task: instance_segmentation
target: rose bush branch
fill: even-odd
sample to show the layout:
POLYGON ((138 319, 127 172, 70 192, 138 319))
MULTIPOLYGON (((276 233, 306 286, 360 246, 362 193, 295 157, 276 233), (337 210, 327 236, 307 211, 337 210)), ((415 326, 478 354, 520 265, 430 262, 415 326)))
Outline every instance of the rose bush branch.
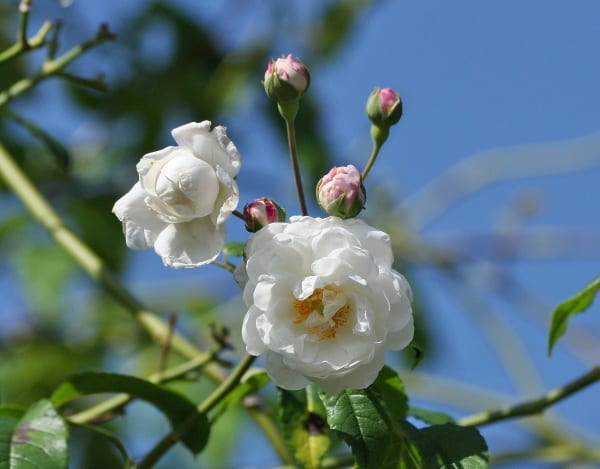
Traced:
POLYGON ((64 68, 80 56, 86 51, 104 42, 115 38, 106 25, 101 25, 96 34, 91 38, 81 44, 75 46, 56 59, 47 59, 42 65, 39 71, 31 77, 24 78, 16 82, 6 90, 0 93, 0 107, 6 105, 9 101, 26 92, 39 83, 62 72, 64 68))
POLYGON ((46 38, 54 26, 52 22, 46 21, 42 25, 36 34, 29 39, 23 40, 22 36, 11 46, 0 53, 0 63, 8 61, 17 57, 27 51, 43 47, 46 43, 46 38))
POLYGON ((595 367, 578 378, 563 386, 552 390, 539 398, 497 410, 478 413, 463 418, 458 421, 458 424, 464 426, 479 426, 486 425, 500 421, 542 413, 545 409, 600 380, 600 367, 595 367))
POLYGON ((243 375, 250 367, 256 357, 246 354, 232 372, 197 408, 199 414, 193 415, 161 439, 147 455, 136 465, 136 469, 147 469, 153 467, 164 455, 169 450, 182 439, 185 435, 193 426, 199 415, 205 415, 227 396, 239 383, 243 375))

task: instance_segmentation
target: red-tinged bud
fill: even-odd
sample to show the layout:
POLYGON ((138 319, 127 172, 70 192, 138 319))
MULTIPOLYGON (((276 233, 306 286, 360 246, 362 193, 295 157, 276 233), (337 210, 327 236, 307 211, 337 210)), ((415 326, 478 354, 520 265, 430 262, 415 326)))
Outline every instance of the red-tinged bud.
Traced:
POLYGON ((245 206, 243 212, 246 229, 250 232, 256 232, 261 228, 271 223, 280 222, 285 221, 286 211, 272 200, 268 198, 258 198, 246 205, 245 206))
POLYGON ((344 167, 334 167, 324 176, 318 182, 316 190, 318 203, 329 215, 337 216, 341 218, 348 218, 355 217, 364 207, 366 200, 366 194, 359 171, 352 164, 344 167))

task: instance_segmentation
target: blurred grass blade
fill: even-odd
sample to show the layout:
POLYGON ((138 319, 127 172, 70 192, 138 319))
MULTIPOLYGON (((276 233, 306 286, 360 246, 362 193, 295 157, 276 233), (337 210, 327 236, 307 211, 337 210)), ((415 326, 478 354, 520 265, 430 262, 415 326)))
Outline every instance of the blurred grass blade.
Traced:
POLYGON ((24 128, 34 137, 41 141, 47 148, 55 159, 60 169, 64 171, 68 171, 71 164, 71 159, 68 150, 57 140, 37 125, 25 118, 5 108, 0 109, 1 114, 5 116, 24 128))
POLYGON ((595 298, 596 294, 600 289, 600 277, 598 277, 575 295, 559 305, 553 312, 549 334, 548 351, 549 356, 552 352, 553 348, 559 338, 563 336, 566 331, 569 318, 574 315, 582 312, 588 309, 592 304, 595 298))

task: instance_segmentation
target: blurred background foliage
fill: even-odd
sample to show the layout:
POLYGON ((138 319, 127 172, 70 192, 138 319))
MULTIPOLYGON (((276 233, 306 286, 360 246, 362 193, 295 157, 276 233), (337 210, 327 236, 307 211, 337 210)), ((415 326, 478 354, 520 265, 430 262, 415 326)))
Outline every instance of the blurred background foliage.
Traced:
MULTIPOLYGON (((0 106, 0 139, 67 223, 145 302, 167 319, 175 313, 177 330, 204 349, 211 345, 210 323, 230 327, 232 343, 239 347, 239 329, 243 312, 236 285, 228 274, 214 267, 189 271, 161 271, 157 256, 141 256, 126 249, 120 225, 111 212, 112 205, 135 181, 135 164, 142 155, 171 144, 170 129, 189 121, 209 120, 229 127, 228 133, 242 153, 244 168, 239 178, 244 203, 290 185, 274 178, 280 168, 290 174, 283 122, 259 85, 268 59, 291 51, 310 66, 314 83, 327 62, 349 52, 355 32, 382 2, 362 0, 295 2, 287 0, 224 0, 216 3, 179 0, 146 2, 73 2, 67 8, 57 1, 33 1, 31 33, 46 19, 61 19, 60 52, 90 37, 104 19, 117 38, 94 49, 68 67, 71 74, 92 79, 103 75, 104 93, 68 80, 53 78, 7 104, 8 113, 0 106), (257 138, 273 139, 269 155, 252 155, 243 151, 257 138), (41 139, 24 124, 24 119, 45 130, 55 140, 41 139), (240 21, 228 23, 232 11, 240 21), (248 14, 259 9, 261 16, 248 14)), ((81 370, 101 370, 143 375, 154 372, 161 352, 133 320, 65 255, 0 182, 0 312, 0 402, 26 405, 50 394, 68 375, 81 370)), ((434 370, 437 356, 453 357, 457 349, 482 350, 498 347, 502 357, 524 364, 516 381, 533 382, 520 346, 497 320, 503 311, 548 311, 546 305, 504 271, 502 261, 511 262, 530 245, 540 249, 549 238, 526 238, 523 245, 511 235, 538 210, 532 194, 516 197, 504 211, 505 222, 491 238, 463 239, 458 244, 429 242, 406 226, 397 200, 398 176, 396 187, 374 185, 369 191, 369 221, 392 235, 398 270, 410 276, 415 294, 418 341, 426 351, 426 369, 434 370), (442 287, 467 318, 485 333, 469 338, 442 337, 449 312, 431 311, 442 287), (435 269, 434 281, 426 287, 413 272, 420 267, 435 269)), ((296 122, 298 147, 308 189, 334 164, 348 164, 333 144, 322 119, 328 98, 315 92, 305 96, 296 122)), ((238 410, 226 413, 213 430, 211 442, 199 460, 198 467, 246 467, 243 452, 265 441, 255 432, 240 432, 240 441, 231 437, 231 428, 246 428, 248 416, 238 410)), ((111 422, 135 458, 168 428, 163 418, 146 405, 135 403, 125 410, 129 418, 111 422)), ((83 430, 73 431, 75 467, 95 468, 118 467, 118 456, 106 442, 83 430)), ((0 65, 0 90, 35 71, 44 58, 41 50, 0 65)), ((0 0, 0 51, 14 43, 18 21, 18 1, 0 0)), ((463 388, 448 387, 443 396, 485 408, 498 401, 477 400, 463 388)), ((446 383, 424 380, 416 373, 405 378, 428 399, 446 383)), ((192 396, 204 396, 209 385, 202 379, 172 385, 192 396)), ((173 451, 162 467, 184 467, 190 460, 185 451, 173 451)), ((561 244, 598 252, 598 236, 561 244)), ((557 436, 548 430, 526 435, 532 442, 557 440, 557 436)), ((499 382, 507 370, 495 369, 481 381, 499 382)), ((598 343, 580 330, 576 337, 588 340, 587 357, 598 343)), ((318 213, 311 189, 306 190, 312 213, 318 213)), ((443 186, 438 198, 453 197, 452 187, 443 186)), ((246 232, 230 230, 230 240, 243 240, 246 232)), ((428 129, 420 129, 422 141, 432 138, 428 129)), ((265 407, 273 400, 273 393, 264 393, 265 407)), ((292 189, 285 202, 295 203, 292 189)), ((406 365, 407 354, 396 358, 406 365)), ((473 166, 473 175, 483 168, 473 166)))

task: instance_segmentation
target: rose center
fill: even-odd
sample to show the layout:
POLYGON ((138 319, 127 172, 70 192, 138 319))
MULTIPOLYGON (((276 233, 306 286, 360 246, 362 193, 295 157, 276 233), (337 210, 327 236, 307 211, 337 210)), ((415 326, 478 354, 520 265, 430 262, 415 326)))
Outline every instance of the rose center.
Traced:
POLYGON ((295 315, 293 323, 297 325, 301 325, 310 333, 322 339, 330 339, 335 338, 339 328, 347 323, 349 319, 350 306, 347 302, 346 297, 331 286, 327 286, 323 288, 317 288, 308 298, 301 300, 294 300, 294 307, 295 315))

